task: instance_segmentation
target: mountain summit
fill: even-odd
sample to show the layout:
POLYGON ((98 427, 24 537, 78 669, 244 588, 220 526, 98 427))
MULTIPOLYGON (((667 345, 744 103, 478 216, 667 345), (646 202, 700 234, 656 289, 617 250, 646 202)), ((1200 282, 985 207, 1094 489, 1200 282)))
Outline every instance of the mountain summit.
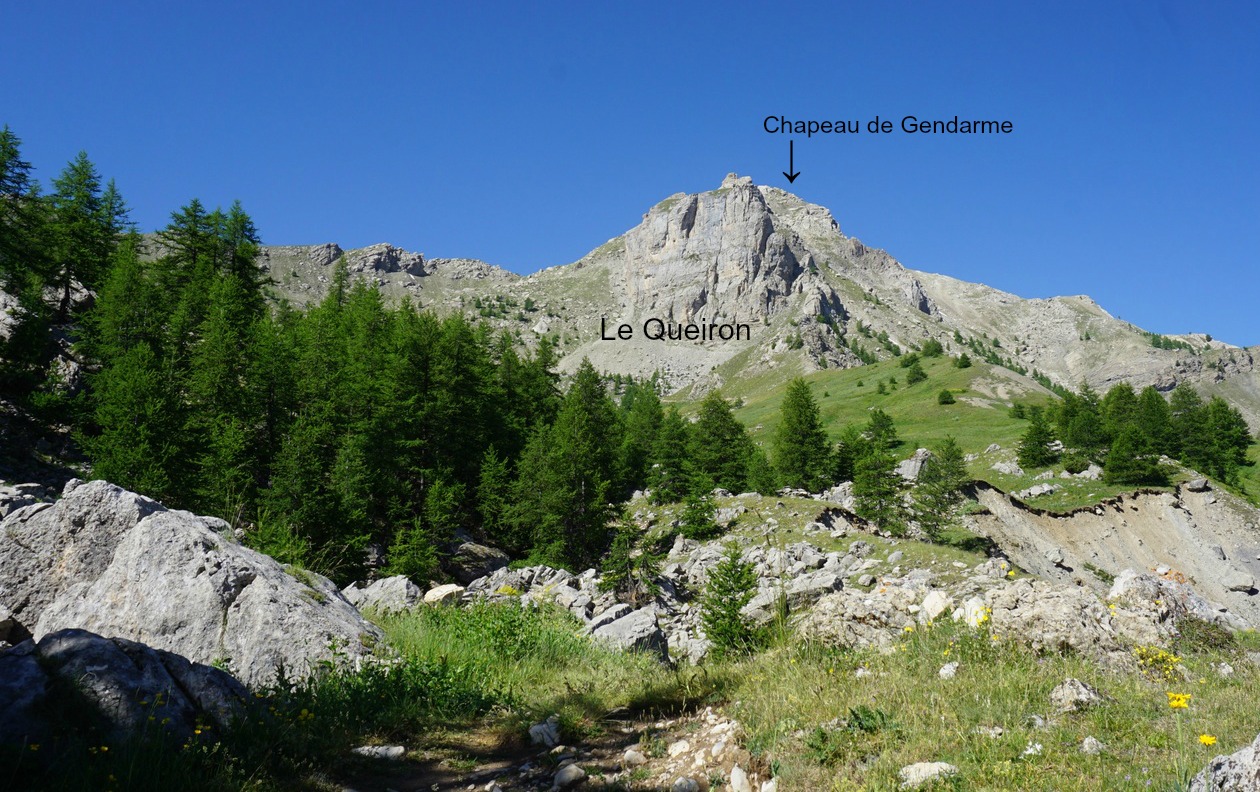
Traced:
POLYGON ((829 367, 851 367, 935 340, 954 352, 964 351, 1047 385, 1075 387, 1084 382, 1100 390, 1122 380, 1167 390, 1187 380, 1238 405, 1254 428, 1260 425, 1260 348, 1237 348, 1204 335, 1158 336, 1114 317, 1087 296, 1026 299, 979 284, 906 268, 885 252, 844 234, 830 211, 784 191, 730 173, 712 192, 671 195, 648 210, 639 224, 574 262, 522 277, 481 262, 464 259, 430 259, 383 244, 345 252, 335 245, 264 248, 263 260, 281 296, 302 304, 322 296, 337 261, 344 258, 352 277, 366 279, 392 297, 407 295, 438 312, 460 312, 529 338, 550 335, 558 341, 566 370, 586 356, 601 370, 644 377, 658 371, 670 388, 702 391, 735 379, 781 368, 783 377, 829 367), (643 325, 650 320, 679 325, 723 323, 748 326, 748 336, 653 338, 643 325), (608 339, 609 329, 627 325, 629 338, 608 339))

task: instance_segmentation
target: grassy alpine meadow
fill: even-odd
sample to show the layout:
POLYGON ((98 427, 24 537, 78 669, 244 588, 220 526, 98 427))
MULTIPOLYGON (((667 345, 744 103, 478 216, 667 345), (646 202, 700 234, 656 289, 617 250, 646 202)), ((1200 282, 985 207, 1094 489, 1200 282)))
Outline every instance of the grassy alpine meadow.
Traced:
POLYGON ((1247 693, 1258 683, 1255 666, 1238 664, 1238 652, 1188 647, 1144 673, 1111 672, 1083 657, 1057 655, 1037 656, 1008 638, 946 621, 907 632, 892 652, 838 651, 806 644, 780 646, 731 666, 730 712, 745 726, 749 748, 778 768, 781 790, 896 790, 899 768, 918 762, 944 761, 957 767, 959 775, 937 787, 974 790, 1182 789, 1212 756, 1249 744, 1260 727, 1260 715, 1247 693), (1059 714, 1050 703, 1050 692, 1069 676, 1093 685, 1104 697, 1104 702, 1080 713, 1059 714), (1080 750, 1088 736, 1105 746, 1094 756, 1080 750), (960 663, 953 679, 941 679, 940 668, 951 661, 960 663), (1232 661, 1237 671, 1222 677, 1213 664, 1232 661), (1184 707, 1170 707, 1170 694, 1188 694, 1184 707))

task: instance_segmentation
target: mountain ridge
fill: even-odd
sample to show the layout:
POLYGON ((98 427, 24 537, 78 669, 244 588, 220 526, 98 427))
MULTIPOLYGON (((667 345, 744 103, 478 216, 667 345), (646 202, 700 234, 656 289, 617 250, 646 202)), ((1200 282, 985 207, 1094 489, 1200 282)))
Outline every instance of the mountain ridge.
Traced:
POLYGON ((1116 318, 1086 294, 1031 299, 946 275, 906 267, 888 253, 844 234, 831 211, 778 188, 755 185, 750 178, 729 174, 714 191, 671 194, 644 213, 641 222, 573 262, 522 275, 474 259, 430 258, 383 243, 348 251, 334 245, 264 247, 260 262, 274 280, 276 296, 303 304, 321 298, 337 261, 344 257, 351 277, 364 279, 392 298, 410 297, 424 308, 481 318, 530 342, 546 334, 558 341, 562 370, 571 371, 584 356, 606 371, 645 377, 659 371, 670 390, 704 391, 752 371, 777 368, 798 373, 862 365, 861 356, 888 357, 894 348, 913 349, 934 338, 952 353, 978 354, 1048 384, 1073 388, 1084 382, 1100 391, 1122 381, 1167 391, 1184 380, 1235 402, 1253 428, 1260 428, 1260 347, 1239 348, 1197 333, 1163 337, 1116 318), (639 329, 647 318, 683 322, 736 321, 750 324, 750 340, 703 343, 644 339, 639 329), (601 337, 603 323, 635 327, 635 338, 614 341, 601 337))

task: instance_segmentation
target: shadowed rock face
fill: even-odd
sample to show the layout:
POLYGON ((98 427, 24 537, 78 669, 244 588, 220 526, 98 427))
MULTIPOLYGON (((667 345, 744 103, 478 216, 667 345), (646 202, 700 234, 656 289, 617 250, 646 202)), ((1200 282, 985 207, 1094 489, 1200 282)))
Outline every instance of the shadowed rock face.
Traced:
POLYGON ((34 641, 27 641, 0 655, 0 746, 39 743, 69 729, 86 728, 96 722, 112 740, 123 740, 142 735, 166 735, 181 741, 189 738, 199 723, 213 723, 223 728, 242 712, 248 693, 236 679, 216 668, 190 662, 184 657, 123 639, 110 639, 82 630, 61 630, 34 641))
POLYGON ((59 502, 22 507, 0 522, 0 603, 11 612, 10 619, 30 630, 37 640, 65 628, 83 628, 106 636, 124 638, 183 655, 193 662, 226 664, 245 683, 256 686, 271 681, 280 665, 291 675, 309 674, 323 662, 351 665, 370 653, 381 636, 340 594, 333 584, 321 576, 284 567, 272 559, 236 543, 223 521, 164 508, 160 504, 102 481, 85 484, 74 481, 59 502))

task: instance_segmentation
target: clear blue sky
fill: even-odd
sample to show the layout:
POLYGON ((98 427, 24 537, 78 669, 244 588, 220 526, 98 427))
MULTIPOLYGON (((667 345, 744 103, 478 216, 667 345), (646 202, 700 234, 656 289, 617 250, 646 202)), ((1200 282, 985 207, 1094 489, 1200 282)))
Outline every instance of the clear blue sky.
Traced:
POLYGON ((350 247, 385 241, 434 256, 472 256, 522 272, 571 261, 636 224, 645 210, 669 193, 714 189, 729 170, 787 188, 832 210, 845 232, 889 251, 906 265, 992 285, 1028 297, 1088 293, 1114 314, 1159 332, 1201 331, 1238 344, 1260 344, 1256 264, 1260 237, 1260 4, 1167 2, 995 3, 734 4, 626 3, 119 2, 7 3, 0 63, 0 124, 10 124, 45 184, 81 148, 119 185, 142 229, 151 230, 191 197, 222 206, 239 197, 269 244, 335 242, 350 247), (825 119, 973 117, 1011 119, 1015 132, 1002 138, 888 135, 796 140, 797 182, 786 184, 788 139, 761 131, 768 114, 825 119))

